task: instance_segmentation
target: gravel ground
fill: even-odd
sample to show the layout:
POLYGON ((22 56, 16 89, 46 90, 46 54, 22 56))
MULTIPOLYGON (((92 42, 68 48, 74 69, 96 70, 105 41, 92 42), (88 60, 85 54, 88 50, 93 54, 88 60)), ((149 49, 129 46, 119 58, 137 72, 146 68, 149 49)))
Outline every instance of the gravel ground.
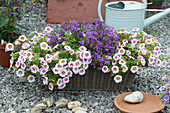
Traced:
MULTIPOLYGON (((145 31, 152 35, 156 36, 162 45, 161 50, 168 55, 164 58, 167 60, 167 66, 159 68, 157 67, 146 68, 142 74, 137 75, 131 88, 124 91, 47 91, 45 87, 42 84, 40 79, 38 79, 33 83, 28 83, 26 79, 21 79, 17 78, 15 74, 11 71, 6 68, 0 67, 0 113, 15 113, 29 113, 31 109, 36 105, 42 102, 42 97, 49 97, 50 95, 54 96, 55 101, 62 97, 72 101, 76 100, 81 102, 83 107, 87 108, 88 112, 95 113, 119 113, 113 102, 115 97, 120 94, 126 92, 132 91, 136 91, 136 90, 153 94, 160 87, 162 82, 161 77, 167 74, 170 74, 170 29, 170 14, 162 18, 158 21, 145 28, 144 32, 145 31), (80 95, 72 95, 72 93, 77 93, 80 95)), ((58 25, 56 24, 47 24, 45 15, 46 9, 45 10, 46 4, 41 4, 37 3, 33 4, 30 1, 32 0, 26 0, 26 8, 23 10, 28 13, 20 24, 28 28, 24 31, 23 29, 23 33, 27 34, 35 30, 43 30, 46 26, 50 26, 54 28, 58 25)), ((48 108, 42 112, 45 113, 71 113, 71 111, 66 108, 58 108, 54 105, 50 108, 48 108)), ((170 7, 170 0, 165 0, 163 4, 162 8, 166 8, 170 7)), ((159 113, 169 113, 170 105, 166 105, 165 109, 159 113)), ((147 13, 147 16, 155 14, 153 13, 147 13)))

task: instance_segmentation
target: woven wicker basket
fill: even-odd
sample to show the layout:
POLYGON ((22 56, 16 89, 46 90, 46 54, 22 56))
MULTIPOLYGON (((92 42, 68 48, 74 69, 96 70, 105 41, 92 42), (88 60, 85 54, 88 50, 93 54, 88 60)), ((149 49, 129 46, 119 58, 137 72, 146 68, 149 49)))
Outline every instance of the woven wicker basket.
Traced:
POLYGON ((115 77, 113 77, 109 74, 110 73, 106 74, 101 71, 99 71, 91 67, 86 71, 86 74, 81 76, 82 75, 74 75, 70 78, 70 82, 67 84, 65 85, 67 86, 63 89, 61 90, 124 90, 131 87, 132 84, 136 74, 134 74, 129 71, 123 75, 122 76, 123 81, 120 83, 115 83, 114 78, 115 77))

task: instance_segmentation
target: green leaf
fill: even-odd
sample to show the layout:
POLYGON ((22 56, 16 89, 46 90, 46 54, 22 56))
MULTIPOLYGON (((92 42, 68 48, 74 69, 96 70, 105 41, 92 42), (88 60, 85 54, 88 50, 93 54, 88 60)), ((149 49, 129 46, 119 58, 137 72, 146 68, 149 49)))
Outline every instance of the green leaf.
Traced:
POLYGON ((6 24, 8 24, 6 23, 10 20, 8 18, 3 21, 2 22, 0 25, 0 27, 4 26, 6 24))
POLYGON ((21 28, 26 29, 26 28, 16 23, 13 23, 13 25, 15 25, 21 28))

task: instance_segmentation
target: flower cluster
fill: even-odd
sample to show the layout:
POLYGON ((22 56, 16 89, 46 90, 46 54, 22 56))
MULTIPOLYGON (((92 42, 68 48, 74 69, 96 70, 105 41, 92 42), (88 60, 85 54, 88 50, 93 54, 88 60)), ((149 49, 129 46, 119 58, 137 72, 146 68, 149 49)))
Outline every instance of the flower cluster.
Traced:
POLYGON ((159 94, 159 95, 163 102, 165 102, 169 104, 170 104, 170 76, 169 75, 165 75, 162 79, 163 80, 167 83, 165 84, 158 89, 155 93, 158 94, 159 94))
POLYGON ((142 69, 141 67, 148 66, 165 66, 166 61, 165 63, 164 55, 160 50, 160 43, 153 37, 143 32, 138 32, 138 28, 135 28, 131 31, 124 31, 124 29, 120 30, 118 33, 119 38, 119 42, 117 46, 115 54, 113 54, 109 56, 110 60, 110 65, 105 65, 102 67, 102 71, 105 73, 111 72, 115 77, 114 79, 116 83, 118 83, 122 81, 122 76, 120 76, 130 70, 133 73, 139 73, 143 70, 142 69))
POLYGON ((28 81, 31 82, 35 81, 35 74, 38 73, 43 76, 43 83, 44 85, 48 85, 50 90, 54 90, 53 89, 54 86, 58 86, 58 89, 63 89, 69 81, 69 77, 72 77, 72 74, 76 74, 83 75, 85 74, 85 70, 87 70, 92 60, 91 58, 91 54, 87 49, 85 46, 81 46, 74 49, 68 44, 67 45, 64 41, 62 44, 58 44, 53 47, 51 45, 50 38, 49 38, 51 34, 52 28, 48 27, 47 26, 43 32, 34 32, 29 35, 29 36, 22 35, 13 43, 15 44, 9 43, 6 46, 6 51, 13 51, 12 55, 11 53, 12 58, 10 60, 10 68, 12 68, 16 71, 16 75, 19 77, 27 77, 28 81))

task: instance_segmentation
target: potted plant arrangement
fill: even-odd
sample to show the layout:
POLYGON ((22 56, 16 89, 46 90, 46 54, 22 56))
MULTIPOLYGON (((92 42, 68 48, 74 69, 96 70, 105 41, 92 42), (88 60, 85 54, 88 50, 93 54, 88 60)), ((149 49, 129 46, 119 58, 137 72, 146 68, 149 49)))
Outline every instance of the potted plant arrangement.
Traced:
POLYGON ((1 16, 0 21, 0 38, 1 42, 0 47, 0 65, 4 67, 9 67, 10 53, 5 51, 5 47, 6 43, 13 43, 15 39, 17 39, 21 32, 20 32, 18 28, 23 27, 16 23, 19 19, 20 21, 23 15, 22 11, 20 11, 23 5, 24 2, 25 4, 25 0, 1 0, 0 3, 0 12, 1 16))
POLYGON ((162 4, 164 0, 148 0, 148 4, 149 3, 147 7, 147 8, 152 9, 161 9, 162 5, 162 4))
POLYGON ((140 67, 149 66, 153 66, 155 65, 160 66, 165 65, 164 54, 160 50, 160 43, 156 41, 155 37, 153 37, 143 32, 138 32, 139 28, 135 28, 131 31, 125 31, 123 27, 120 31, 115 31, 113 28, 106 25, 98 19, 95 19, 88 23, 72 21, 67 24, 62 22, 58 28, 54 30, 50 27, 46 27, 44 31, 40 32, 33 32, 28 36, 22 35, 13 43, 15 44, 9 43, 5 46, 7 51, 13 51, 11 56, 10 64, 10 68, 13 68, 16 72, 17 76, 21 77, 27 77, 28 81, 31 82, 35 81, 35 77, 39 75, 33 75, 38 72, 43 78, 43 84, 48 86, 50 90, 53 90, 54 86, 58 86, 58 89, 66 89, 81 90, 86 89, 109 90, 120 90, 130 88, 134 79, 136 73, 140 73, 143 69, 140 67))

